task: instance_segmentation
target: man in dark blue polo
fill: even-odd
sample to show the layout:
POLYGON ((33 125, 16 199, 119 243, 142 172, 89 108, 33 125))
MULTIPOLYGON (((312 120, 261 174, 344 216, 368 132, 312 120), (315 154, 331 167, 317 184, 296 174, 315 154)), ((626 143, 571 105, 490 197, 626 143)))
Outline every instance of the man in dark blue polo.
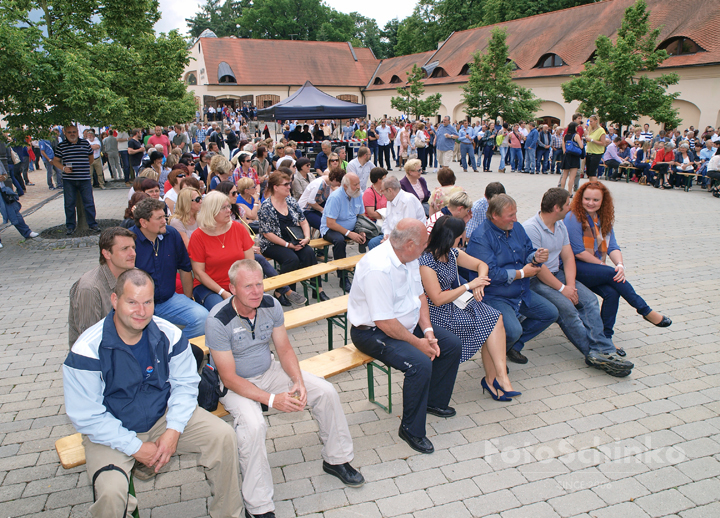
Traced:
POLYGON ((201 305, 192 300, 192 286, 191 263, 184 243, 178 231, 166 224, 164 213, 164 203, 148 197, 137 204, 134 210, 135 224, 131 229, 137 236, 135 266, 145 271, 152 277, 155 287, 155 315, 165 319, 176 325, 184 325, 183 336, 188 339, 203 335, 208 311, 201 305), (179 270, 184 296, 175 292, 176 282, 176 274, 179 270))
MULTIPOLYGON (((485 287, 484 302, 502 313, 506 333, 507 359, 516 363, 525 364, 528 360, 521 352, 525 343, 538 335, 558 319, 558 309, 546 299, 530 290, 529 279, 538 273, 542 264, 548 259, 548 251, 544 249, 535 249, 521 224, 517 223, 517 209, 515 201, 507 194, 498 194, 489 201, 486 221, 472 233, 466 252, 488 264, 491 284, 485 287), (525 317, 522 323, 518 320, 521 314, 525 317)), ((471 271, 471 278, 478 274, 471 271)))
POLYGON ((72 235, 76 228, 76 215, 75 208, 77 195, 81 197, 85 212, 88 225, 93 231, 100 232, 95 218, 96 214, 92 189, 92 181, 90 173, 90 166, 94 161, 94 152, 87 140, 79 137, 77 126, 66 126, 64 130, 65 139, 57 145, 52 163, 56 167, 62 170, 62 175, 67 235, 72 235))

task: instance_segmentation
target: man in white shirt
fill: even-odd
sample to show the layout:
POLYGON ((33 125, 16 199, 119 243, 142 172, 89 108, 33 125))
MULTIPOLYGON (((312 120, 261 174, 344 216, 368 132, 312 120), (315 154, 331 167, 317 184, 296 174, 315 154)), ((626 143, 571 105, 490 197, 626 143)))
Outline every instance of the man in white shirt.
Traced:
POLYGON ((452 417, 457 413, 449 404, 454 386, 462 350, 460 339, 445 329, 431 326, 428 305, 420 278, 418 259, 427 245, 428 235, 423 223, 413 219, 403 219, 397 225, 386 242, 366 254, 357 265, 348 303, 348 321, 352 324, 351 337, 357 349, 404 373, 403 394, 403 414, 398 435, 413 449, 422 453, 432 453, 435 449, 426 436, 425 426, 427 413, 441 417, 452 417))
POLYGON ((392 171, 390 159, 391 142, 390 138, 391 132, 391 127, 387 125, 387 121, 383 117, 381 124, 377 126, 375 131, 378 137, 378 163, 379 167, 385 167, 388 172, 392 171))
POLYGON ((382 224, 382 234, 370 240, 367 247, 371 250, 387 240, 393 230, 400 221, 407 218, 417 220, 424 224, 426 223, 424 209, 418 198, 402 190, 400 183, 394 176, 387 176, 383 182, 383 191, 387 201, 386 212, 382 224))
POLYGON ((362 193, 366 190, 370 172, 375 166, 371 161, 371 154, 369 148, 365 146, 361 146, 358 151, 357 157, 349 162, 347 166, 347 173, 355 173, 359 177, 362 193))
POLYGON ((649 124, 645 123, 644 126, 643 130, 640 135, 640 140, 642 141, 649 140, 647 141, 652 141, 654 136, 652 131, 649 130, 649 124))

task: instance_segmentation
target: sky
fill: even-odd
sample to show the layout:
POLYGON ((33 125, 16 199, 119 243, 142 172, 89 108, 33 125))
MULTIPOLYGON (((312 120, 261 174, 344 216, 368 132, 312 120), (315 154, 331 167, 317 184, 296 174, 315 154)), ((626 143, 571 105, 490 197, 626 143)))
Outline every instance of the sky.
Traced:
MULTIPOLYGON (((383 28, 388 21, 396 17, 402 19, 410 15, 416 3, 416 0, 395 0, 389 3, 385 0, 365 0, 361 3, 362 7, 355 3, 348 0, 325 0, 327 4, 339 11, 347 13, 357 11, 370 18, 375 18, 379 27, 383 28)), ((156 32, 168 32, 173 29, 178 29, 183 34, 187 33, 187 26, 184 18, 191 18, 206 1, 190 0, 159 0, 162 17, 155 26, 156 32)))

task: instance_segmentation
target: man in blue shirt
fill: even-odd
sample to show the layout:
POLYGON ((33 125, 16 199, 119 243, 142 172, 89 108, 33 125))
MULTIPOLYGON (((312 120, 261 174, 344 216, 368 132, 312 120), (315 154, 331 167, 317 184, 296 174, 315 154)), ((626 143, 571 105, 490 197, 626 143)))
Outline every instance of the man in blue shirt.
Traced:
POLYGON ((326 140, 321 143, 321 151, 316 157, 314 168, 317 175, 322 175, 328 166, 328 158, 332 151, 332 146, 330 141, 326 140))
POLYGON ((459 136, 457 131, 450 123, 450 116, 445 116, 442 123, 436 131, 436 150, 440 167, 446 166, 450 166, 452 162, 452 155, 454 148, 455 140, 459 136))
POLYGON ((525 141, 525 164, 524 171, 534 175, 536 171, 536 152, 538 144, 539 135, 534 122, 529 122, 528 126, 530 129, 525 141))
POLYGON ((193 284, 190 259, 183 241, 178 231, 166 224, 164 213, 164 202, 150 198, 137 203, 134 211, 135 225, 131 229, 137 236, 135 266, 146 272, 152 277, 155 287, 155 314, 175 324, 184 326, 183 335, 187 340, 204 334, 204 327, 209 311, 191 299, 193 284), (176 276, 179 269, 184 295, 175 292, 176 276))
MULTIPOLYGON (((484 302, 502 313, 506 332, 507 360, 522 364, 527 363, 528 359, 520 352, 527 341, 538 335, 558 319, 558 310, 546 299, 530 290, 529 280, 539 272, 541 266, 548 258, 548 252, 545 248, 536 250, 521 224, 517 222, 517 207, 515 201, 507 194, 497 194, 488 203, 488 217, 481 226, 474 231, 467 248, 467 253, 483 261, 488 265, 491 284, 485 287, 484 302), (519 320, 520 314, 526 317, 521 324, 519 320)), ((476 276, 476 272, 470 272, 470 280, 476 276)))
MULTIPOLYGON (((365 212, 359 178, 355 173, 348 173, 343 177, 340 188, 331 193, 326 202, 322 217, 320 231, 324 239, 333 243, 333 259, 341 259, 346 257, 346 248, 345 237, 361 245, 366 243, 365 233, 355 233, 354 229, 357 221, 357 216, 365 212)), ((346 276, 342 276, 339 270, 337 275, 341 280, 340 284, 346 293, 350 291, 351 284, 346 276)))
POLYGON ((470 157, 469 161, 472 167, 474 172, 478 172, 474 152, 473 141, 474 143, 475 131, 469 125, 467 120, 465 120, 458 133, 460 144, 461 164, 464 172, 467 172, 468 161, 466 159, 466 154, 470 157))
POLYGON ((55 156, 54 145, 59 144, 54 134, 50 137, 54 140, 54 144, 50 139, 43 139, 39 141, 39 147, 42 159, 46 169, 47 184, 50 191, 56 189, 54 188, 62 189, 62 171, 53 165, 53 160, 55 156), (53 171, 55 174, 55 187, 53 184, 53 171))

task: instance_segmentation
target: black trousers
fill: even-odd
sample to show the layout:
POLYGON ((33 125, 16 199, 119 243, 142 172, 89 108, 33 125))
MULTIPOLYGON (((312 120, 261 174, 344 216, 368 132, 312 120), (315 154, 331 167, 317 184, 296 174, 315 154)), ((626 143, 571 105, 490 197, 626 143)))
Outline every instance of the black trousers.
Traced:
MULTIPOLYGON (((332 230, 328 230, 323 236, 324 239, 333 243, 333 258, 334 260, 346 258, 346 247, 345 236, 339 232, 332 230)), ((337 271, 338 278, 342 278, 341 271, 337 271)))
MULTIPOLYGON (((447 408, 451 398, 460 361, 462 349, 461 341, 457 336, 443 328, 435 326, 434 331, 441 352, 440 356, 431 361, 425 354, 407 342, 391 338, 376 327, 365 330, 351 327, 351 338, 357 349, 366 354, 381 361, 387 365, 403 372, 405 376, 403 387, 403 414, 401 425, 411 435, 417 437, 425 437, 426 407, 447 408)), ((413 334, 419 338, 424 337, 421 328, 417 325, 413 334)))
POLYGON ((391 148, 391 143, 386 145, 379 145, 377 155, 378 153, 378 158, 377 162, 379 167, 383 167, 389 170, 393 167, 390 160, 391 148))

